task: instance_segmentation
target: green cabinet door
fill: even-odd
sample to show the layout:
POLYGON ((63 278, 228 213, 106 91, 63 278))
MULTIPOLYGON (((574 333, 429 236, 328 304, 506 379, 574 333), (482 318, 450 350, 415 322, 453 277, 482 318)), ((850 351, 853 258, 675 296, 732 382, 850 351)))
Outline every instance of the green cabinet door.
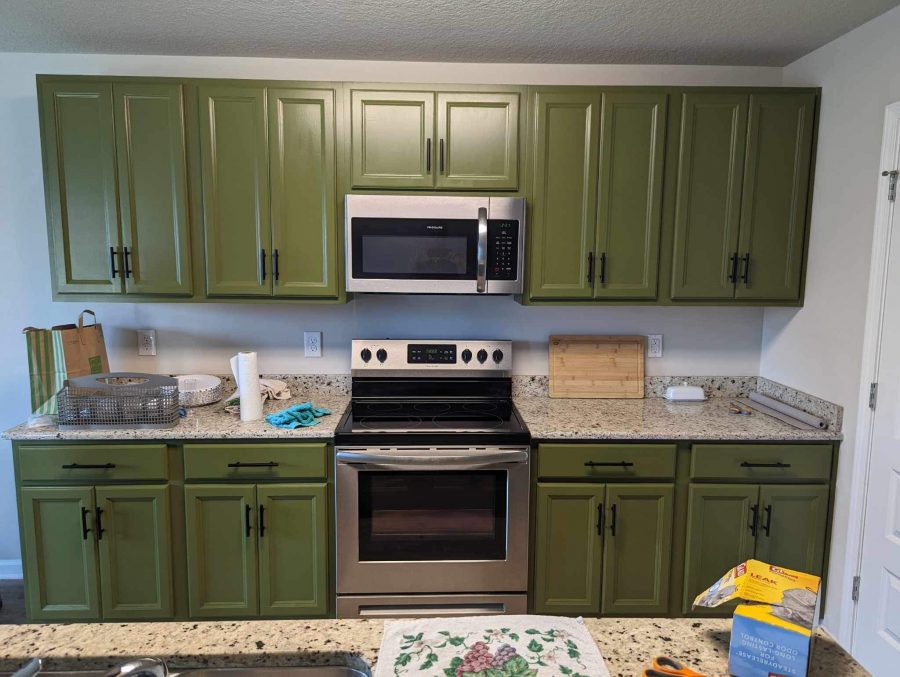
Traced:
POLYGON ((302 485, 258 485, 260 615, 265 616, 325 616, 328 612, 328 577, 329 573, 327 503, 326 484, 302 485))
POLYGON ((763 485, 760 490, 760 522, 757 540, 756 559, 781 567, 818 575, 822 573, 826 535, 829 489, 827 485, 788 486, 782 485, 763 485))
POLYGON ((173 615, 172 570, 168 486, 114 486, 96 488, 96 508, 103 618, 107 620, 155 618, 164 619, 173 615))
POLYGON ((737 251, 747 120, 748 96, 740 94, 707 92, 684 94, 681 101, 681 121, 677 177, 671 295, 673 299, 721 299, 734 297, 733 261, 737 251))
POLYGON ((663 93, 608 92, 603 94, 601 116, 598 220, 596 254, 598 260, 595 276, 595 298, 656 299, 657 288, 667 95, 663 93))
POLYGON ((436 187, 450 189, 516 189, 518 185, 519 93, 473 93, 439 92, 437 96, 437 170, 436 187))
POLYGON ((76 82, 42 81, 40 87, 41 121, 46 199, 54 284, 56 292, 118 293, 122 291, 119 227, 116 196, 116 178, 112 88, 110 84, 80 80, 76 82))
POLYGON ((752 523, 753 508, 757 507, 759 491, 758 485, 702 485, 696 484, 689 487, 683 611, 690 614, 694 598, 717 580, 730 568, 754 556, 755 544, 752 523))
POLYGON ((271 197, 272 247, 273 251, 272 270, 275 296, 337 297, 338 292, 338 256, 336 204, 334 91, 322 89, 268 89, 271 197))
POLYGON ((269 216, 269 186, 265 89, 261 87, 243 87, 223 85, 200 85, 199 90, 199 110, 201 142, 207 288, 208 296, 249 295, 272 295, 272 282, 270 257, 271 235, 269 216))
POLYGON ((22 529, 26 598, 29 621, 79 620, 96 620, 100 618, 100 604, 97 559, 94 529, 94 507, 93 492, 90 487, 21 488, 22 529))
POLYGON ((181 85, 122 83, 113 86, 120 212, 121 216, 124 275, 126 294, 190 295, 192 291, 183 105, 181 85))
POLYGON ((534 117, 531 155, 533 162, 529 273, 529 296, 534 299, 584 299, 593 297, 593 286, 589 274, 589 258, 594 256, 597 189, 597 161, 600 95, 596 89, 568 91, 537 91, 534 96, 534 117))
POLYGON ((607 515, 603 554, 603 585, 601 613, 606 614, 664 614, 668 611, 674 488, 673 484, 609 484, 606 493, 607 515))
POLYGON ((534 573, 531 601, 535 613, 586 614, 597 614, 600 608, 602 519, 605 486, 601 484, 571 484, 537 483, 535 513, 534 573))
POLYGON ((815 104, 815 95, 811 93, 751 94, 746 163, 743 185, 739 249, 741 268, 736 290, 737 298, 768 300, 799 300, 803 261, 815 104))
POLYGON ((434 164, 434 92, 352 90, 351 95, 351 146, 352 184, 356 188, 433 188, 435 180, 434 164))
POLYGON ((257 541, 255 515, 255 487, 251 485, 190 485, 185 487, 185 498, 189 610, 191 617, 239 617, 256 616, 258 612, 257 560, 257 541))

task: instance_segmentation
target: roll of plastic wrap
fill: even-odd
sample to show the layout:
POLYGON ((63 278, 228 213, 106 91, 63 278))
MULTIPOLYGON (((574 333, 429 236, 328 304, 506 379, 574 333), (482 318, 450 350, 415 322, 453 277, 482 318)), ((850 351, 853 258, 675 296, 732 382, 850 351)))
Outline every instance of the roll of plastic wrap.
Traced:
POLYGON ((256 352, 242 352, 231 358, 231 366, 235 379, 240 400, 240 421, 254 421, 262 418, 262 400, 261 396, 256 352))
POLYGON ((824 419, 814 416, 778 400, 756 392, 749 394, 749 399, 757 403, 768 407, 783 414, 787 415, 815 428, 824 429, 828 426, 824 419))

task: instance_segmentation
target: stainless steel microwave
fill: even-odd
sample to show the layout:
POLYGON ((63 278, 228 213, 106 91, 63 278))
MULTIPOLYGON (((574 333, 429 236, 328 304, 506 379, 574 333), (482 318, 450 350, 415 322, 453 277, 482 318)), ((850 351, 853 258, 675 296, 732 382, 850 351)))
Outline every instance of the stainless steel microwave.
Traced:
POLYGON ((345 207, 346 288, 349 292, 452 294, 515 294, 523 291, 523 265, 525 218, 525 199, 505 197, 411 196, 381 195, 346 195, 345 207))

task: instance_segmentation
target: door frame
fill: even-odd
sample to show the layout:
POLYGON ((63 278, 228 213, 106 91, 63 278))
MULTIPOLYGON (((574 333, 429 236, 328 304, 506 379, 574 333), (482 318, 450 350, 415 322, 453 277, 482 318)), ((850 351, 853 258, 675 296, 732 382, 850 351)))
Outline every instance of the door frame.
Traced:
MULTIPOLYGON (((863 552, 863 542, 874 431, 875 410, 869 408, 870 384, 877 383, 882 347, 881 339, 886 295, 886 283, 890 264, 891 228, 896 203, 888 200, 889 183, 880 173, 900 168, 900 101, 886 106, 881 154, 877 178, 878 185, 865 323, 857 413, 857 435, 854 446, 848 513, 859 517, 849 520, 848 527, 844 578, 839 583, 839 588, 831 594, 837 597, 839 606, 852 610, 841 621, 838 632, 843 644, 855 652, 858 605, 853 599, 854 578, 860 574, 863 552)), ((900 260, 893 263, 900 266, 900 260)))

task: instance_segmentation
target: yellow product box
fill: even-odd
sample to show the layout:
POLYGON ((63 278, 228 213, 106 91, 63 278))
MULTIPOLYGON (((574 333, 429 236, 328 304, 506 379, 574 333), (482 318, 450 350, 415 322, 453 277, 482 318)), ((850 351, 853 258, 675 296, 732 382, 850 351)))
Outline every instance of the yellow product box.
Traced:
POLYGON ((779 567, 756 560, 748 560, 730 570, 694 600, 693 607, 715 607, 732 600, 741 599, 749 603, 737 605, 734 613, 729 652, 729 673, 737 677, 807 677, 815 630, 819 617, 820 577, 779 567))

